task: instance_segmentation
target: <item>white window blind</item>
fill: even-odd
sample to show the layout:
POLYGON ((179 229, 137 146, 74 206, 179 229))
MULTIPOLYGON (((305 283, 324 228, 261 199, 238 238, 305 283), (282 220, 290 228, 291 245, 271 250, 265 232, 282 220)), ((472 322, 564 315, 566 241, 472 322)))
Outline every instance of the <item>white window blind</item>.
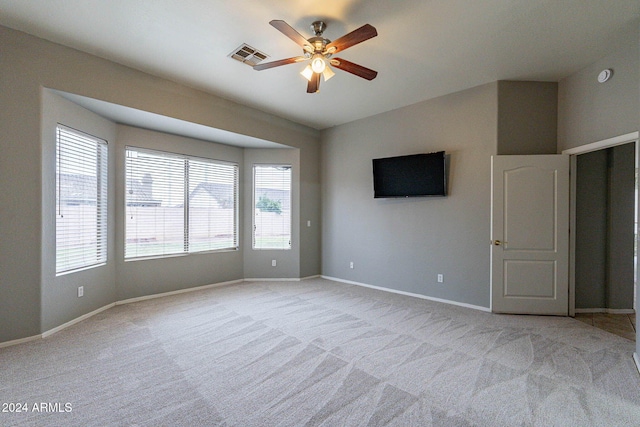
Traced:
POLYGON ((104 264, 107 260, 107 145, 106 141, 58 124, 56 139, 56 274, 63 273, 78 269, 104 264))
POLYGON ((238 190, 238 169, 237 165, 190 159, 188 165, 189 193, 188 207, 189 213, 189 251, 193 252, 237 248, 237 237, 236 218, 237 212, 236 205, 238 190))
POLYGON ((253 196, 254 204, 253 249, 291 249, 291 165, 254 165, 254 192, 253 196))
POLYGON ((157 257, 195 252, 237 248, 237 209, 238 165, 195 158, 170 153, 129 147, 126 151, 126 231, 125 258, 157 257))
POLYGON ((185 237, 184 192, 185 159, 164 153, 127 149, 126 154, 126 208, 125 231, 126 235, 125 258, 130 258, 171 255, 185 252, 185 237))

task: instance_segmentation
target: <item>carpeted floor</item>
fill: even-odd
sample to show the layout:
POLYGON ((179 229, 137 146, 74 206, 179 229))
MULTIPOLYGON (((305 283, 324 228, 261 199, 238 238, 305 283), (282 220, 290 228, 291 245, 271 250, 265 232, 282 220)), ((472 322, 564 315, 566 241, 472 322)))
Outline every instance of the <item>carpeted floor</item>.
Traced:
POLYGON ((640 426, 640 378, 632 359, 635 343, 569 318, 497 315, 320 279, 297 282, 260 282, 239 284, 114 307, 48 338, 0 349, 0 425, 8 426, 387 426, 640 426))

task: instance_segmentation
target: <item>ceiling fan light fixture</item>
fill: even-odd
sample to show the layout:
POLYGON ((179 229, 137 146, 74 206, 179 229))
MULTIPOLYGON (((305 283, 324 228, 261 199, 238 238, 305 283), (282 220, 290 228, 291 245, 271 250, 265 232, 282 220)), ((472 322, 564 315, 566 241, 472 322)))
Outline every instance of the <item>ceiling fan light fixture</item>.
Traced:
POLYGON ((309 61, 300 74, 308 80, 307 93, 317 93, 320 85, 321 74, 325 81, 331 79, 335 74, 331 66, 367 80, 372 80, 377 76, 377 72, 357 64, 338 58, 332 58, 333 54, 337 53, 377 36, 377 30, 373 26, 366 24, 333 41, 321 37, 327 25, 321 21, 316 21, 311 25, 316 37, 306 38, 283 20, 273 20, 268 23, 303 49, 303 55, 269 62, 257 64, 252 67, 258 71, 304 61, 309 61))
POLYGON ((313 71, 311 65, 307 65, 300 74, 304 77, 310 82, 313 75, 314 72, 313 71))
POLYGON ((319 74, 324 72, 323 71, 325 70, 326 66, 325 60, 321 54, 315 54, 312 59, 311 64, 311 68, 314 72, 319 74))
POLYGON ((324 71, 322 72, 324 79, 325 83, 327 81, 335 75, 335 74, 331 68, 327 65, 324 71))

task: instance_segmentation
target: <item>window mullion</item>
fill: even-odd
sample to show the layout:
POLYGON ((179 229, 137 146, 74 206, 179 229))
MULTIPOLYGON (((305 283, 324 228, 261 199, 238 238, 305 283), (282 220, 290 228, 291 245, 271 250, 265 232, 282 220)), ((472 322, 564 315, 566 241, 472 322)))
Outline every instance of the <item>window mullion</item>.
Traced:
POLYGON ((189 181, 189 162, 187 158, 184 161, 184 252, 189 252, 189 244, 190 240, 189 233, 189 226, 190 222, 189 211, 190 188, 189 181))

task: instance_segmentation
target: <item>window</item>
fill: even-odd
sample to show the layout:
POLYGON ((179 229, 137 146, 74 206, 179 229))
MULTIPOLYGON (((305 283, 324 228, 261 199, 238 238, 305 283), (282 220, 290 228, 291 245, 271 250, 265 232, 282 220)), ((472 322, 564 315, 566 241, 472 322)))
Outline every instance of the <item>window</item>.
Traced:
POLYGON ((237 165, 225 164, 199 160, 189 160, 188 166, 189 188, 189 198, 188 202, 189 212, 189 238, 190 252, 237 248, 237 231, 236 233, 238 170, 237 165))
POLYGON ((167 154, 126 149, 126 231, 125 258, 161 256, 186 252, 184 203, 185 185, 185 159, 167 154))
POLYGON ((56 132, 56 273, 59 274, 83 268, 104 264, 107 259, 107 145, 106 141, 58 124, 56 132))
POLYGON ((126 151, 126 231, 125 258, 159 257, 180 254, 207 251, 237 249, 238 183, 238 166, 234 164, 150 150, 129 147, 126 151))
POLYGON ((254 165, 254 183, 253 202, 254 212, 253 235, 253 249, 291 249, 291 165, 254 165))

